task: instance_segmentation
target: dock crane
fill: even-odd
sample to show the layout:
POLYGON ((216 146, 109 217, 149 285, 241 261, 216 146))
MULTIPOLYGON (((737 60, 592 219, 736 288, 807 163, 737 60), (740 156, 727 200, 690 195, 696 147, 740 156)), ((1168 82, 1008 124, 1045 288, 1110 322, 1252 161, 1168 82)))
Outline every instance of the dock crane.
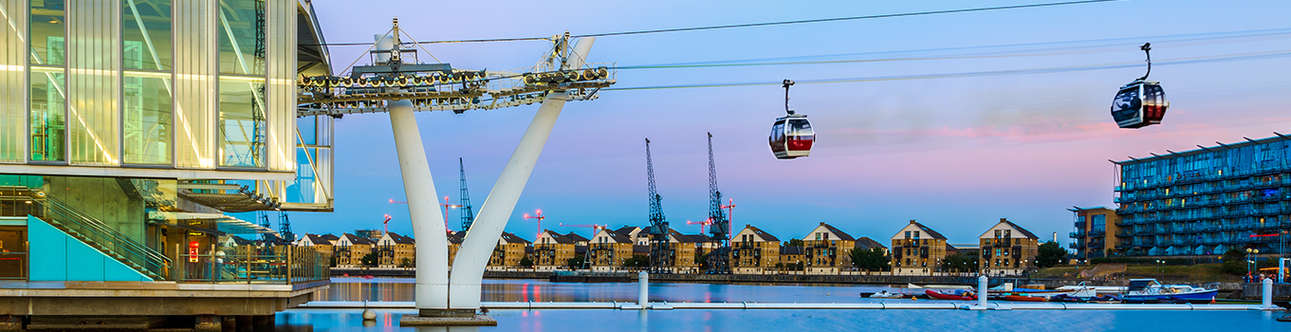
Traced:
POLYGON ((463 158, 459 157, 459 204, 461 207, 460 213, 461 219, 461 231, 468 231, 475 217, 470 200, 468 187, 464 167, 463 158))
POLYGON ((673 261, 673 256, 668 239, 669 231, 669 225, 664 216, 661 204, 661 197, 657 192, 650 147, 650 141, 647 137, 645 141, 647 174, 649 197, 649 214, 648 219, 650 226, 646 229, 651 241, 649 258, 650 272, 669 272, 673 261))
POLYGON ((730 221, 723 209, 727 207, 722 204, 722 196, 718 188, 716 176, 716 169, 712 143, 713 135, 707 132, 708 158, 709 216, 708 220, 711 224, 709 230, 710 240, 718 245, 706 256, 707 269, 709 273, 729 273, 730 229, 730 221))

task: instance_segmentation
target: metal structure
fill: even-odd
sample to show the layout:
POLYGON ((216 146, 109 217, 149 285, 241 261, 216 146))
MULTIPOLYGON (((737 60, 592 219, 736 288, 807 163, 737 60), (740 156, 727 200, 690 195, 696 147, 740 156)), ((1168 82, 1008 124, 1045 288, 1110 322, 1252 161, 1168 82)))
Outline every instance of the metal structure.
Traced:
POLYGON ((711 225, 709 232, 711 241, 717 243, 717 247, 707 254, 705 258, 709 273, 729 273, 730 229, 730 224, 721 201, 722 197, 717 184, 715 161, 712 144, 713 134, 707 132, 708 160, 709 221, 711 225))
POLYGON ((588 244, 584 252, 584 260, 581 268, 590 268, 592 260, 592 254, 594 250, 595 243, 592 240, 601 229, 607 229, 608 225, 600 224, 568 224, 560 223, 560 226, 567 227, 589 228, 592 229, 591 236, 588 237, 588 244))
POLYGON ((459 156, 459 200, 461 224, 461 230, 465 231, 469 230, 471 225, 474 220, 475 216, 469 197, 469 191, 466 177, 464 169, 464 164, 463 159, 459 156))
POLYGON ((291 226, 288 214, 284 212, 279 212, 279 234, 287 243, 291 243, 296 240, 294 232, 291 230, 291 226))
POLYGON ((588 67, 585 60, 595 38, 581 38, 575 44, 568 33, 552 37, 553 48, 530 72, 518 74, 481 70, 454 69, 447 63, 420 64, 417 50, 405 46, 421 44, 414 41, 404 42, 403 37, 414 39, 400 28, 396 18, 390 31, 377 38, 367 54, 370 64, 352 67, 346 76, 307 76, 297 80, 299 117, 323 115, 338 118, 352 114, 385 112, 389 115, 414 234, 417 240, 415 300, 420 316, 444 316, 473 317, 479 309, 484 269, 566 101, 593 100, 600 89, 614 84, 613 73, 605 66, 588 67), (486 110, 540 103, 540 107, 474 220, 456 255, 451 273, 448 268, 448 245, 444 215, 436 204, 437 197, 414 111, 449 110, 459 114, 471 110, 486 110))
POLYGON ((542 209, 536 209, 534 214, 524 213, 522 218, 526 220, 535 220, 537 224, 537 231, 535 234, 535 241, 542 234, 544 230, 542 226, 542 221, 546 218, 543 214, 542 209))
POLYGON ((650 146, 650 141, 647 137, 645 141, 647 176, 649 199, 649 211, 648 220, 650 225, 647 229, 650 239, 650 251, 649 255, 650 271, 655 272, 670 272, 669 268, 673 265, 673 255, 668 238, 670 232, 669 224, 664 215, 661 203, 661 196, 657 191, 650 146))

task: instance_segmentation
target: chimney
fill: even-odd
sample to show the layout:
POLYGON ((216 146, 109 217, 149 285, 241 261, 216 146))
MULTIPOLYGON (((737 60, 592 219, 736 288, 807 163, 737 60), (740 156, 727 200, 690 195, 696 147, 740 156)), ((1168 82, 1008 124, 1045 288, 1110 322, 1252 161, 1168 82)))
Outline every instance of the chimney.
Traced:
POLYGON ((910 220, 909 221, 910 224, 915 224, 916 222, 916 220, 914 219, 912 219, 910 220))

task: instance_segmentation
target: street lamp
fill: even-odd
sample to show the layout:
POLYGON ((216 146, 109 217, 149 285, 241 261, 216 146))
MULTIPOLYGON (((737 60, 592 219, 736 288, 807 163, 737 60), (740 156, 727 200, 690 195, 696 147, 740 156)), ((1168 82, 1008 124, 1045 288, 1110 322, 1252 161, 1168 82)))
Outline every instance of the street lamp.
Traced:
POLYGON ((1165 261, 1160 259, 1159 259, 1155 261, 1158 265, 1158 267, 1160 278, 1160 279, 1164 279, 1164 265, 1165 261))
POLYGON ((1253 272, 1257 267, 1257 262, 1259 250, 1252 248, 1246 248, 1247 256, 1248 276, 1248 282, 1253 282, 1253 272))

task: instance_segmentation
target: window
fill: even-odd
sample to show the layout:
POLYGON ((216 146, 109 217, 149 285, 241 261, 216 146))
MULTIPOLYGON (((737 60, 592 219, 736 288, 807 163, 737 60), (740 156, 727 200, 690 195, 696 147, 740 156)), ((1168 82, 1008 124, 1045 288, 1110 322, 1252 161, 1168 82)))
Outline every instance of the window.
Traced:
POLYGON ((264 79, 237 79, 221 78, 219 82, 219 152, 221 166, 261 168, 265 166, 266 127, 263 98, 264 79))
POLYGON ((65 161, 66 127, 66 89, 65 64, 66 52, 65 47, 66 25, 65 5, 63 0, 49 0, 45 1, 32 1, 30 9, 29 41, 31 70, 30 77, 30 112, 29 116, 30 134, 30 161, 65 161))
POLYGON ((216 23, 219 42, 219 73, 226 74, 257 76, 263 76, 265 72, 264 36, 265 22, 263 21, 265 5, 264 0, 219 0, 219 17, 216 23))

